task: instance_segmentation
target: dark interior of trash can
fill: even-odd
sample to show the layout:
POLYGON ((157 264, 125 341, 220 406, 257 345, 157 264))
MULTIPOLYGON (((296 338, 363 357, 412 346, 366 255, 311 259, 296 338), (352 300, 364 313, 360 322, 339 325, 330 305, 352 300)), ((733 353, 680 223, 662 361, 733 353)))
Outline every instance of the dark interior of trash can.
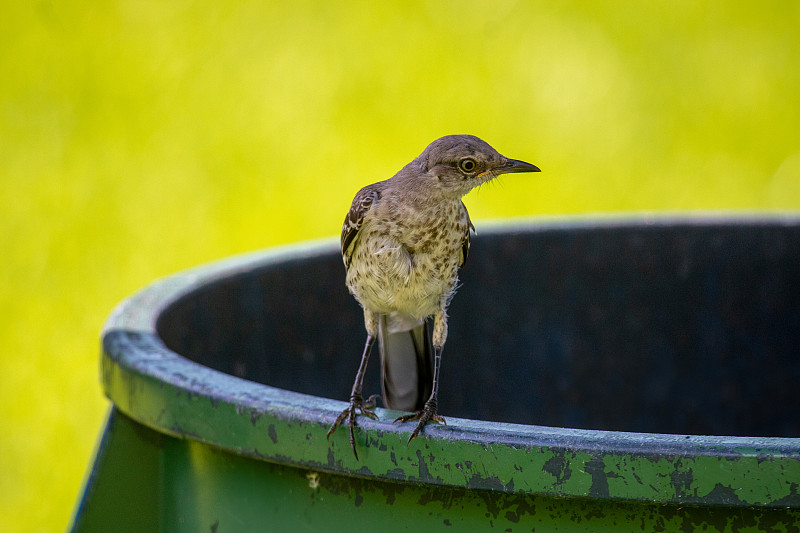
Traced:
MULTIPOLYGON (((440 391, 440 412, 446 416, 563 427, 664 433, 800 437, 800 228, 797 224, 743 221, 684 223, 629 223, 551 227, 521 227, 516 231, 483 232, 473 240, 471 254, 460 275, 462 285, 451 304, 449 335, 443 357, 440 391)), ((266 267, 219 281, 189 294, 161 314, 157 332, 171 349, 193 360, 223 372, 284 389, 343 400, 348 397, 365 338, 361 309, 344 288, 344 269, 338 253, 266 267)), ((377 349, 367 376, 364 394, 379 393, 377 349)))

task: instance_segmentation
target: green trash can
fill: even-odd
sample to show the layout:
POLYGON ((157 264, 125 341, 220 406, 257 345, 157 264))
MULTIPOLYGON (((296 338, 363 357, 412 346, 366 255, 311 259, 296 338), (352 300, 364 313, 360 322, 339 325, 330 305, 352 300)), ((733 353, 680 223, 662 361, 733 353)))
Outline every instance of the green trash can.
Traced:
MULTIPOLYGON (((155 282, 121 304, 108 319, 102 338, 102 384, 113 405, 72 524, 72 531, 238 532, 243 531, 680 531, 799 531, 800 503, 800 216, 766 216, 746 218, 649 218, 543 221, 480 228, 450 311, 450 334, 442 363, 440 409, 448 425, 428 425, 418 439, 405 444, 413 424, 391 424, 398 412, 376 409, 380 421, 358 418, 356 461, 344 430, 326 440, 326 430, 345 405, 365 337, 361 311, 344 286, 344 271, 336 243, 329 241, 285 247, 220 261, 155 282)), ((365 383, 365 394, 379 391, 378 367, 374 360, 365 383)))

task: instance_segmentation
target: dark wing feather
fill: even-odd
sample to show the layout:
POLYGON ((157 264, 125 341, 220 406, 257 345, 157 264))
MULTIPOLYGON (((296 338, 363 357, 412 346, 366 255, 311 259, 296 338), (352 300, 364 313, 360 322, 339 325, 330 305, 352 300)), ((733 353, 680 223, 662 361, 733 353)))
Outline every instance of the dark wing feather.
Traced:
POLYGON ((346 268, 348 268, 358 233, 363 223, 365 215, 378 200, 380 196, 378 190, 372 186, 366 186, 359 191, 354 198, 350 209, 346 217, 342 228, 341 239, 341 247, 343 260, 346 268))
POLYGON ((461 259, 459 267, 463 265, 466 261, 469 253, 470 247, 471 232, 476 233, 475 228, 462 201, 462 206, 466 215, 468 224, 465 232, 462 238, 461 259))

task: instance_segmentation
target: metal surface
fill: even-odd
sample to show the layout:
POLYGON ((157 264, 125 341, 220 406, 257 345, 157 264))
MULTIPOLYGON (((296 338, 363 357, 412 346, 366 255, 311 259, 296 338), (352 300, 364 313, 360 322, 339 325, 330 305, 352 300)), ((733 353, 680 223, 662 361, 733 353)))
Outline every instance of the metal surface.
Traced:
POLYGON ((358 418, 359 461, 355 461, 344 431, 325 440, 327 427, 343 407, 347 393, 363 339, 359 310, 342 286, 343 271, 334 242, 288 247, 214 263, 156 282, 124 302, 111 316, 103 332, 102 382, 114 408, 74 529, 88 532, 86 517, 101 517, 109 485, 100 483, 123 447, 134 457, 157 455, 158 475, 148 481, 159 496, 158 529, 163 531, 254 530, 267 519, 287 530, 350 530, 373 523, 384 530, 457 526, 476 529, 586 531, 795 530, 800 519, 800 399, 800 218, 772 218, 572 221, 540 222, 480 231, 451 309, 452 325, 442 372, 441 410, 449 425, 429 427, 407 447, 408 426, 390 424, 397 413, 378 409, 379 421, 358 418), (528 425, 532 421, 584 429, 528 425), (403 525, 389 517, 403 510, 403 525), (705 432, 756 436, 707 436, 705 432))

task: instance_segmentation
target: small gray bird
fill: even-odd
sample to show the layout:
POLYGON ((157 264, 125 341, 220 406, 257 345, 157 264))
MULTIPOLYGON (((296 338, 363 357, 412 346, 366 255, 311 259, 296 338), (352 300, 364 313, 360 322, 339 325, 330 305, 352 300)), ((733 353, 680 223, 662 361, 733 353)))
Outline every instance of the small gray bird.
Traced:
POLYGON ((363 308, 367 339, 350 397, 349 406, 337 418, 327 433, 328 438, 344 420, 348 420, 351 447, 357 459, 354 434, 357 412, 374 419, 375 395, 365 401, 362 396, 362 384, 371 349, 377 337, 379 343, 382 368, 383 401, 388 408, 413 412, 399 417, 394 422, 419 421, 407 442, 415 438, 429 421, 446 423, 437 411, 438 378, 442 352, 447 336, 447 307, 456 290, 459 268, 467 258, 470 245, 470 230, 475 231, 461 197, 474 188, 504 173, 541 171, 532 164, 504 157, 483 140, 471 135, 451 135, 435 140, 416 158, 389 179, 364 187, 356 195, 342 227, 341 248, 346 271, 346 286, 363 308), (432 359, 427 321, 433 316, 432 359))

